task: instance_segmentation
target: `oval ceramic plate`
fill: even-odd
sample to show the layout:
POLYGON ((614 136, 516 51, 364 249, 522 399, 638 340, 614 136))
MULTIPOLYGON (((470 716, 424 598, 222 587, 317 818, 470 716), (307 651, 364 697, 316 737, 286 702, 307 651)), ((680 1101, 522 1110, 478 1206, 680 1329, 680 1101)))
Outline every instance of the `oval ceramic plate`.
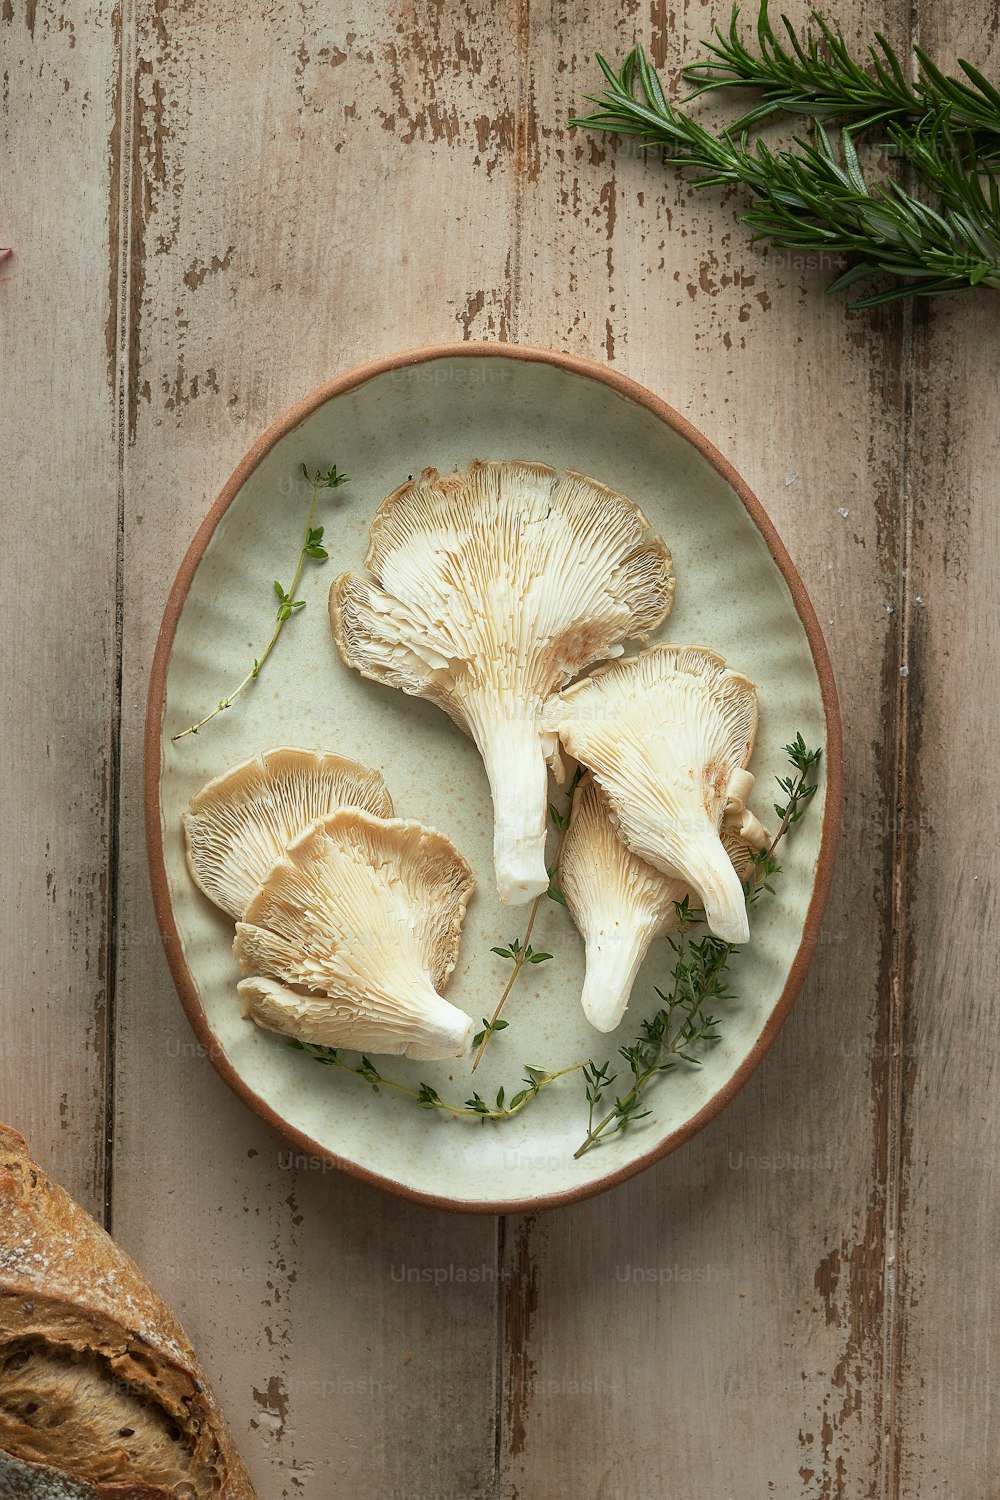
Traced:
MULTIPOLYGON (((147 726, 146 781, 148 840, 155 904, 172 972, 191 1023, 219 1072, 238 1095, 301 1151, 405 1196, 457 1209, 503 1212, 573 1201, 621 1181, 687 1140, 725 1105, 756 1067, 788 1012, 812 954, 832 872, 839 819, 841 754, 835 686, 820 630, 800 580, 759 503, 711 445, 661 400, 614 371, 564 355, 496 345, 454 345, 404 354, 349 373, 312 393, 263 435, 229 481, 192 543, 169 597, 153 666, 147 726), (180 818, 190 796, 219 771, 266 748, 289 744, 335 751, 382 769, 400 816, 420 819, 447 833, 472 863, 478 880, 448 998, 477 1018, 492 1011, 510 967, 489 950, 522 932, 527 909, 501 907, 493 884, 491 804, 483 767, 472 744, 437 708, 361 678, 342 664, 331 637, 325 600, 332 578, 343 569, 362 571, 370 520, 385 494, 429 465, 447 473, 477 458, 522 458, 579 470, 635 499, 672 549, 677 580, 676 608, 656 638, 711 646, 760 685, 761 727, 752 763, 758 781, 756 810, 767 822, 775 774, 787 770, 782 745, 796 732, 824 750, 822 782, 807 816, 783 846, 779 891, 754 908, 752 943, 736 957, 720 1042, 705 1051, 703 1067, 678 1067, 648 1092, 651 1116, 575 1160, 587 1121, 583 1081, 576 1073, 549 1087, 514 1119, 498 1124, 446 1117, 318 1063, 241 1018, 230 923, 193 886, 186 869, 180 818), (257 683, 197 737, 171 740, 238 681, 270 629, 272 578, 286 574, 299 546, 309 498, 301 471, 335 463, 352 481, 320 500, 331 563, 307 567, 301 592, 308 605, 294 616, 257 683)), ((578 1060, 611 1058, 657 1007, 653 986, 670 975, 670 949, 654 943, 619 1032, 605 1036, 591 1029, 579 1008, 583 947, 564 908, 544 900, 532 940, 554 959, 525 969, 505 1012, 510 1027, 495 1036, 473 1081, 469 1061, 431 1064, 385 1059, 385 1073, 461 1101, 475 1088, 487 1098, 517 1091, 526 1061, 554 1071, 578 1060)))

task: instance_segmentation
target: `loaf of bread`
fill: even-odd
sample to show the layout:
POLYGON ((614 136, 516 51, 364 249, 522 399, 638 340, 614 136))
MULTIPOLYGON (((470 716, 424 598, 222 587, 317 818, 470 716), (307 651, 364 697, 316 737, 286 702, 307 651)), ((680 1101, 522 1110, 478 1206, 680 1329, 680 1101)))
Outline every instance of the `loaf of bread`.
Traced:
POLYGON ((30 1159, 26 1144, 16 1132, 0 1124, 0 1500, 39 1496, 76 1500, 253 1500, 254 1492, 205 1377, 176 1318, 133 1263, 96 1222, 30 1159))

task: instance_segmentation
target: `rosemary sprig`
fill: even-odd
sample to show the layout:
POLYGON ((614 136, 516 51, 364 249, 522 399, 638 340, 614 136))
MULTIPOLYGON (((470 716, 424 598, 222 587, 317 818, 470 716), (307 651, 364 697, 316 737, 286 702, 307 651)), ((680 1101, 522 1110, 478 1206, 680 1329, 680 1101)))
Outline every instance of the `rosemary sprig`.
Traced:
POLYGON ((867 276, 890 274, 894 284, 850 304, 856 308, 981 285, 1000 287, 1000 186, 989 165, 1000 146, 1000 93, 980 74, 963 63, 970 85, 947 77, 922 53, 919 82, 911 89, 889 45, 880 37, 874 80, 849 57, 844 41, 817 17, 820 33, 789 52, 777 44, 763 5, 758 25, 761 56, 756 58, 738 39, 735 13, 728 36, 707 44, 715 59, 687 70, 701 85, 696 94, 714 88, 748 84, 763 93, 762 102, 717 136, 666 97, 659 79, 640 46, 633 49, 618 74, 600 54, 596 57, 607 84, 604 94, 586 97, 600 109, 569 124, 629 136, 645 149, 659 147, 677 166, 695 170, 697 186, 739 183, 749 188, 758 201, 742 219, 754 230, 753 240, 769 239, 776 245, 861 257, 827 288, 833 293, 867 276), (856 137, 878 121, 885 121, 890 153, 907 158, 924 188, 938 195, 933 207, 893 180, 869 184, 859 165, 856 137), (760 138, 751 144, 747 128, 780 109, 814 118, 812 140, 795 139, 795 149, 773 151, 760 138), (821 121, 837 115, 849 121, 840 134, 840 159, 821 121), (832 49, 829 64, 819 54, 820 43, 832 49))
POLYGON ((801 41, 787 16, 781 16, 781 26, 787 37, 787 45, 776 35, 768 14, 768 0, 762 0, 756 26, 757 52, 751 51, 739 36, 740 7, 735 4, 727 32, 719 28, 701 44, 710 57, 683 68, 684 80, 696 86, 689 99, 717 90, 754 90, 761 99, 728 128, 735 134, 780 112, 806 115, 814 119, 837 118, 863 128, 890 119, 919 121, 947 115, 952 129, 1000 138, 1000 92, 968 61, 957 61, 966 79, 946 76, 918 46, 913 49, 920 68, 915 82, 909 82, 896 52, 880 32, 868 49, 868 67, 862 65, 852 56, 842 33, 813 11, 816 32, 809 29, 801 41))
MULTIPOLYGON (((655 990, 662 1004, 651 1019, 642 1021, 639 1038, 619 1049, 619 1056, 628 1064, 631 1084, 625 1092, 615 1097, 613 1107, 594 1123, 598 1106, 619 1075, 610 1072, 610 1059, 599 1066, 590 1060, 584 1070, 588 1119, 586 1136, 575 1154, 577 1158, 652 1112, 643 1106, 645 1089, 655 1078, 684 1062, 697 1067, 702 1063, 697 1050, 719 1039, 718 1020, 708 1009, 709 1004, 734 1000, 736 996, 726 988, 723 977, 736 947, 708 934, 695 942, 688 934, 704 917, 686 898, 675 905, 679 926, 677 937, 668 939, 675 954, 670 991, 655 990)), ((755 855, 754 869, 745 889, 748 905, 755 903, 763 891, 774 892, 769 880, 780 872, 774 852, 793 825, 800 820, 817 788, 813 775, 823 752, 807 748, 800 732, 785 749, 795 775, 776 778, 786 801, 774 806, 781 823, 768 848, 755 855)))
POLYGON ((293 1039, 288 1041, 289 1047, 306 1052, 322 1065, 336 1067, 365 1081, 376 1094, 384 1087, 411 1099, 421 1108, 444 1112, 455 1117, 479 1117, 483 1122, 508 1120, 517 1114, 544 1089, 563 1077, 584 1068, 582 1061, 552 1073, 536 1065, 525 1064, 521 1087, 508 1098, 504 1086, 499 1088, 493 1105, 488 1104, 476 1091, 461 1105, 442 1098, 434 1088, 422 1081, 416 1089, 381 1074, 367 1056, 363 1055, 357 1064, 346 1061, 343 1049, 330 1048, 293 1039))
POLYGON ((275 646, 283 628, 292 615, 305 607, 306 601, 296 597, 307 557, 319 562, 327 561, 328 553, 324 543, 324 527, 314 525, 319 494, 322 489, 335 489, 347 482, 348 476, 339 473, 335 464, 326 474, 319 470, 311 476, 304 463, 301 470, 307 482, 311 484, 311 500, 307 520, 291 586, 286 590, 277 579, 272 584, 278 602, 273 630, 260 656, 254 658, 252 666, 235 688, 208 713, 172 739, 178 741, 190 735, 196 735, 217 715, 231 707, 236 698, 258 677, 263 666, 275 646))
POLYGON ((513 960, 513 969, 491 1016, 483 1018, 483 1028, 474 1036, 473 1044, 477 1049, 472 1068, 473 1073, 478 1068, 490 1039, 497 1031, 505 1029, 508 1023, 499 1018, 525 965, 543 963, 553 956, 546 952, 539 953, 532 949, 530 940, 543 897, 548 897, 565 906, 565 898, 553 882, 562 846, 569 824, 575 792, 584 773, 584 767, 578 766, 568 788, 566 811, 560 812, 553 804, 549 803, 549 814, 559 833, 552 864, 549 868, 550 888, 532 901, 524 932, 520 938, 516 938, 504 947, 494 947, 491 951, 503 958, 513 960))
POLYGON ((843 166, 837 161, 827 133, 817 123, 812 146, 800 141, 800 151, 773 153, 759 140, 753 153, 742 144, 732 149, 742 181, 761 180, 760 203, 742 217, 755 232, 753 239, 767 238, 787 247, 823 247, 827 252, 861 256, 826 288, 833 294, 860 280, 887 273, 897 278, 896 285, 852 302, 856 310, 910 297, 983 286, 1000 287, 1000 182, 994 177, 981 178, 964 164, 956 140, 944 123, 926 137, 914 132, 904 139, 898 127, 890 127, 889 135, 937 187, 941 199, 936 211, 893 181, 867 186, 849 131, 842 132, 843 166))

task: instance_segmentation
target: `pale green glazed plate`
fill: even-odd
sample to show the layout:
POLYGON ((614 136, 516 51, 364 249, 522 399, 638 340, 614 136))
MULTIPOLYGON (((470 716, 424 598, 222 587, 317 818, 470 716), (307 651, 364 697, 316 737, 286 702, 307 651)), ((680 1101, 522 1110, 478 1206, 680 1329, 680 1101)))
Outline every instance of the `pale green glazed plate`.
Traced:
MULTIPOLYGON (((841 745, 835 686, 820 630, 802 585, 760 505, 708 442, 657 397, 613 371, 568 356, 508 346, 465 344, 415 351, 351 372, 309 395, 261 438, 233 476, 193 541, 168 601, 152 673, 147 730, 147 827, 154 898, 171 968, 189 1018, 221 1075, 248 1104, 293 1142, 296 1150, 410 1197, 457 1209, 502 1212, 573 1201, 622 1180, 683 1142, 717 1113, 753 1071, 790 1008, 815 945, 833 866, 840 810, 841 745), (241 1018, 230 923, 194 888, 186 869, 180 819, 189 797, 218 772, 264 749, 287 744, 335 751, 381 769, 399 814, 444 830, 470 860, 478 880, 448 998, 477 1018, 493 1009, 509 968, 489 950, 522 930, 527 908, 502 908, 493 885, 491 806, 482 764, 471 742, 435 707, 361 678, 342 664, 331 639, 325 598, 336 572, 362 569, 369 524, 383 496, 427 466, 448 472, 476 458, 536 460, 581 471, 635 499, 674 552, 676 605, 658 639, 711 646, 759 685, 762 724, 751 766, 758 778, 754 808, 773 828, 772 777, 786 769, 782 746, 795 731, 825 750, 820 788, 809 812, 783 847, 779 893, 754 909, 752 942, 732 964, 737 1002, 725 1005, 722 1037, 697 1068, 680 1067, 649 1091, 652 1116, 575 1161, 587 1121, 583 1084, 578 1074, 552 1085, 515 1119, 498 1125, 447 1118, 319 1064, 241 1018), (352 480, 322 501, 330 564, 308 567, 301 593, 308 605, 290 623, 258 682, 197 737, 171 740, 238 681, 271 628, 271 580, 291 570, 309 502, 301 470, 336 463, 352 480)), ((383 1071, 457 1099, 518 1089, 524 1061, 555 1070, 579 1059, 612 1057, 656 1008, 653 986, 669 974, 670 950, 655 943, 620 1030, 609 1037, 592 1031, 579 1008, 583 948, 564 908, 545 901, 533 941, 555 958, 524 971, 506 1012, 510 1028, 495 1037, 473 1082, 469 1062, 428 1064, 385 1058, 383 1071)))

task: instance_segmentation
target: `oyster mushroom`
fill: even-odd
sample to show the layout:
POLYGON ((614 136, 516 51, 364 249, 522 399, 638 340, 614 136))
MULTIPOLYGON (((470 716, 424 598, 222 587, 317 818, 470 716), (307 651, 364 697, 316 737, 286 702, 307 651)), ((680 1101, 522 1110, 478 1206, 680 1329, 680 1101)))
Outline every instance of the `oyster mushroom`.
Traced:
POLYGON ((331 586, 330 611, 334 638, 345 662, 366 676, 437 703, 474 740, 483 758, 495 806, 494 857, 500 899, 514 904, 527 901, 546 890, 546 753, 556 747, 540 728, 543 703, 552 693, 595 661, 618 655, 626 638, 645 639, 671 609, 674 586, 669 553, 634 502, 581 475, 525 462, 473 463, 467 471, 443 478, 433 469, 399 488, 382 503, 372 527, 366 563, 375 581, 344 574, 331 586))
POLYGON ((380 774, 344 757, 295 748, 275 748, 234 767, 209 782, 193 799, 183 817, 189 871, 196 884, 211 901, 237 920, 272 865, 282 856, 288 843, 312 823, 344 806, 359 807, 381 817, 392 817, 392 801, 380 774))
POLYGON ((475 882, 468 864, 445 836, 416 822, 381 819, 351 807, 323 818, 293 840, 268 872, 237 926, 233 952, 245 977, 237 986, 248 1016, 263 1027, 318 1044, 427 1059, 463 1056, 468 1050, 473 1030, 472 1019, 440 995, 457 961, 462 920, 475 882))
MULTIPOLYGON (((614 1031, 624 1015, 638 971, 654 939, 679 930, 676 906, 689 893, 685 883, 660 871, 629 850, 616 831, 607 795, 588 772, 576 792, 570 824, 560 854, 559 885, 586 949, 586 971, 581 1003, 588 1020, 599 1032, 614 1031)), ((742 884, 751 879, 754 852, 739 832, 724 825, 721 840, 742 884)))
POLYGON ((590 768, 606 794, 619 835, 636 855, 695 892, 712 932, 725 941, 739 945, 750 937, 743 889, 720 836, 731 786, 734 806, 747 792, 743 770, 752 750, 758 720, 756 687, 713 652, 696 647, 654 646, 630 659, 608 664, 554 697, 546 707, 544 727, 558 733, 569 752, 590 768))

